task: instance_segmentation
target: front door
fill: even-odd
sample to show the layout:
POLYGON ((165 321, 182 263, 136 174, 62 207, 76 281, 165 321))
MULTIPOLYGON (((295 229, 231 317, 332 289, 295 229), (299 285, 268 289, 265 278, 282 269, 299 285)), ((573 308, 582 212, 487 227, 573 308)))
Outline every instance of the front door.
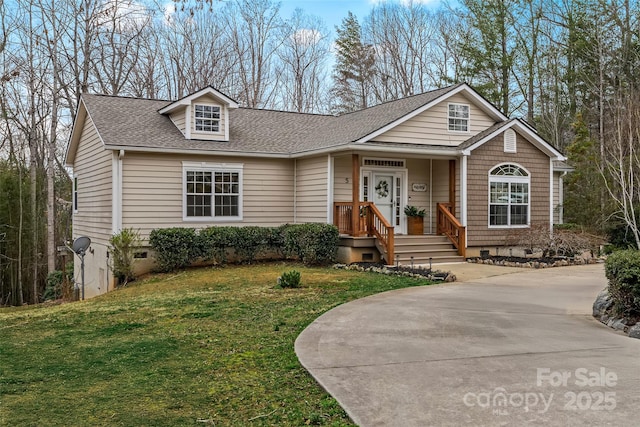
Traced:
POLYGON ((374 173, 373 176, 372 200, 380 212, 391 225, 396 225, 394 204, 395 196, 394 192, 395 188, 394 181, 395 183, 395 178, 394 174, 382 173, 374 173))

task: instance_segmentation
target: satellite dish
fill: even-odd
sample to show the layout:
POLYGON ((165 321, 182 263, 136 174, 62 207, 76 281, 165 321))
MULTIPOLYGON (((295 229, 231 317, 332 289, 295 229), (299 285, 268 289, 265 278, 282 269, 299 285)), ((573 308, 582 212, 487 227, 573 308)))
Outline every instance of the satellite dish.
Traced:
POLYGON ((91 239, 85 236, 81 236, 74 240, 72 246, 72 250, 80 257, 81 261, 81 272, 82 294, 82 300, 84 300, 85 294, 84 289, 85 291, 85 266, 84 259, 86 251, 91 243, 91 239))
POLYGON ((81 236, 74 240, 74 241, 72 245, 72 248, 75 253, 79 255, 84 255, 85 252, 90 245, 92 240, 88 237, 84 236, 81 236))

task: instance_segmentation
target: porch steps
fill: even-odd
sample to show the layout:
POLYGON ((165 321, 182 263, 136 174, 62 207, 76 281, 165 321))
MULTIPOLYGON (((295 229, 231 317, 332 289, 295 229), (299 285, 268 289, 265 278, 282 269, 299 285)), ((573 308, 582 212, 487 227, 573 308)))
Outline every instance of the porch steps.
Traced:
MULTIPOLYGON (((423 235, 419 236, 405 235, 395 235, 395 254, 400 265, 407 265, 411 263, 412 256, 414 265, 423 264, 429 264, 430 257, 432 264, 460 262, 465 262, 464 257, 458 255, 456 250, 446 236, 436 235, 423 235)), ((395 265, 395 259, 391 261, 395 265)))

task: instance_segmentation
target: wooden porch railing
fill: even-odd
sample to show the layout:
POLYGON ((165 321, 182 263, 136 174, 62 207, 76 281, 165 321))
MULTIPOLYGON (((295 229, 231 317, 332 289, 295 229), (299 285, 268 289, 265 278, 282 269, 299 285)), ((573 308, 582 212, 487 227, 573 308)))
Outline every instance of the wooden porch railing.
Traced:
POLYGON ((446 235, 458 251, 458 255, 465 257, 466 255, 466 228, 460 224, 451 211, 452 207, 451 203, 437 203, 437 234, 442 234, 446 235))
POLYGON ((353 202, 334 202, 334 223, 338 228, 340 233, 355 236, 371 236, 376 238, 376 243, 380 245, 381 252, 383 253, 385 260, 388 264, 393 263, 394 255, 394 227, 384 218, 373 202, 358 202, 359 210, 358 230, 354 232, 353 227, 353 202))

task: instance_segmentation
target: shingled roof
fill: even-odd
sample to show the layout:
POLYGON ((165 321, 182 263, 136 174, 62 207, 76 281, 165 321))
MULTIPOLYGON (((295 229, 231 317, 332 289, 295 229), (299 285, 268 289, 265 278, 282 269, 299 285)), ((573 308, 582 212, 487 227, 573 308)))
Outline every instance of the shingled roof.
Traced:
POLYGON ((170 104, 170 101, 99 95, 84 94, 82 100, 107 149, 129 149, 198 151, 286 155, 350 144, 363 138, 418 109, 460 86, 455 85, 449 87, 381 104, 359 111, 338 116, 297 113, 269 110, 242 108, 229 110, 229 141, 187 140, 166 115, 162 115, 158 111, 170 104))

